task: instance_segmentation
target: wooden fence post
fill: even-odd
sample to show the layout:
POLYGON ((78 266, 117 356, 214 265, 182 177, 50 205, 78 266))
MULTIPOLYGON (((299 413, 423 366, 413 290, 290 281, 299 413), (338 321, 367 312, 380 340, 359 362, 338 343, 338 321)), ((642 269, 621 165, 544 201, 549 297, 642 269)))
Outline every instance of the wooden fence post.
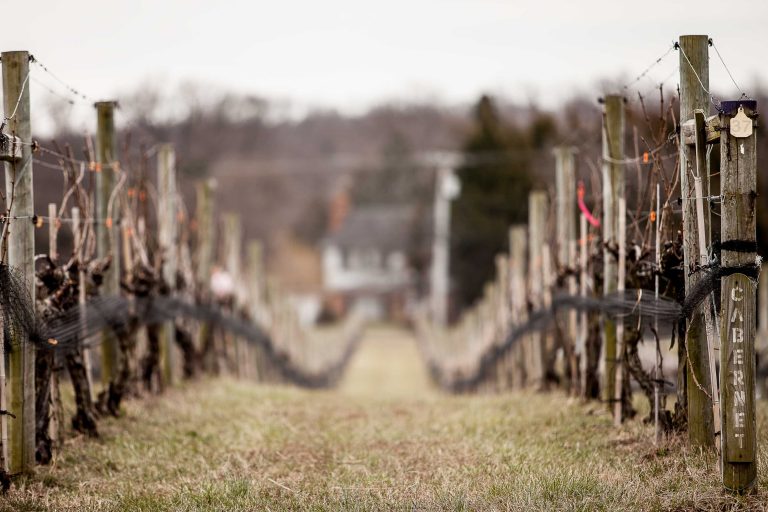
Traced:
MULTIPOLYGON (((158 235, 162 264, 162 278, 169 288, 169 295, 175 295, 178 263, 178 229, 177 214, 178 208, 176 180, 175 151, 172 144, 162 144, 158 149, 158 235)), ((162 325, 160 345, 160 365, 163 377, 164 385, 173 385, 177 375, 176 367, 179 361, 175 343, 175 325, 173 321, 167 321, 162 325)))
MULTIPOLYGON (((557 263, 559 272, 568 272, 565 282, 568 293, 573 296, 577 293, 576 277, 573 273, 576 267, 576 203, 575 148, 568 146, 555 147, 556 167, 556 223, 557 263)), ((575 310, 570 310, 560 317, 564 322, 561 341, 566 358, 569 392, 574 395, 578 394, 579 384, 579 369, 576 346, 577 324, 577 314, 575 310)))
MULTIPOLYGON (((8 410, 7 404, 8 400, 6 376, 6 366, 5 335, 4 316, 2 310, 0 310, 0 410, 8 410)), ((9 473, 9 456, 8 415, 0 415, 0 464, 4 473, 9 473)))
POLYGON ((211 179, 196 183, 196 210, 197 240, 196 255, 197 280, 200 287, 205 290, 209 289, 212 266, 214 258, 215 236, 215 221, 214 194, 216 187, 216 181, 211 179))
POLYGON ((94 392, 93 373, 90 347, 86 344, 85 334, 86 330, 85 325, 85 312, 83 308, 87 299, 86 295, 85 268, 84 262, 85 230, 82 224, 80 209, 74 206, 71 211, 74 249, 78 264, 78 304, 80 308, 80 339, 83 344, 82 352, 83 364, 90 394, 90 399, 94 400, 94 392))
MULTIPOLYGON (((6 198, 13 198, 8 217, 19 217, 9 225, 7 243, 7 264, 22 275, 33 307, 35 303, 34 262, 34 227, 31 220, 34 214, 33 189, 32 140, 30 117, 29 53, 25 51, 2 52, 2 64, 4 115, 11 118, 7 123, 7 131, 22 140, 21 160, 6 163, 6 198)), ((11 349, 8 359, 8 389, 10 396, 10 411, 17 416, 10 419, 9 473, 16 474, 33 470, 35 462, 35 347, 28 340, 11 339, 11 349)))
MULTIPOLYGON (((760 346, 755 348, 764 350, 768 341, 768 273, 762 272, 761 270, 758 288, 759 297, 758 300, 758 319, 759 323, 758 332, 761 333, 760 346)), ((763 270, 768 270, 768 268, 763 268, 763 270)), ((767 265, 764 263, 763 267, 767 265)))
MULTIPOLYGON (((511 315, 510 310, 511 305, 508 286, 509 278, 509 257, 505 254, 497 254, 495 260, 496 268, 495 301, 496 345, 503 345, 510 326, 511 315)), ((506 355, 499 358, 496 363, 495 376, 498 391, 509 389, 512 386, 508 380, 508 374, 506 363, 507 359, 506 355)))
MULTIPOLYGON (((515 325, 522 325, 527 319, 526 284, 525 276, 527 264, 527 234, 525 225, 513 225, 510 230, 509 236, 510 252, 510 279, 512 320, 515 325)), ((513 388, 521 389, 526 383, 528 369, 526 366, 527 354, 530 349, 528 335, 517 342, 513 351, 514 355, 512 373, 513 388)))
MULTIPOLYGON (((114 117, 115 101, 102 101, 95 104, 97 112, 96 179, 96 222, 94 223, 96 238, 97 257, 102 258, 111 255, 111 265, 105 274, 100 294, 107 296, 118 295, 120 291, 120 264, 119 237, 117 227, 119 223, 119 208, 115 199, 110 212, 110 202, 115 186, 117 155, 117 144, 114 126, 114 117)), ((117 354, 117 341, 111 329, 106 329, 102 334, 101 351, 102 355, 101 374, 102 383, 105 389, 109 386, 115 370, 117 354)))
POLYGON ((250 240, 247 244, 248 278, 249 290, 249 307, 251 316, 255 322, 261 323, 264 316, 263 308, 265 307, 264 286, 264 259, 263 246, 261 240, 250 240))
MULTIPOLYGON (((535 312, 544 306, 543 296, 544 292, 543 253, 544 237, 548 207, 547 194, 543 191, 533 191, 529 196, 529 241, 528 276, 531 306, 535 312)), ((544 337, 540 331, 534 331, 529 336, 531 347, 531 359, 528 367, 530 379, 528 383, 541 391, 546 385, 544 371, 544 364, 546 360, 544 337)))
MULTIPOLYGON (((238 310, 241 306, 241 290, 243 286, 241 271, 241 267, 242 235, 243 237, 242 224, 238 214, 228 213, 223 215, 223 229, 224 241, 223 245, 226 271, 228 272, 234 284, 233 295, 233 314, 238 315, 238 310)), ((233 355, 233 367, 237 377, 242 377, 241 352, 241 338, 234 336, 226 336, 232 340, 233 355)))
MULTIPOLYGON (((542 331, 543 355, 543 371, 545 387, 549 387, 550 382, 557 383, 560 379, 557 375, 558 363, 557 358, 559 353, 556 339, 554 329, 547 328, 542 331)), ((547 310, 551 310, 552 304, 553 291, 556 281, 556 276, 553 271, 552 256, 552 249, 549 241, 544 236, 545 240, 542 244, 542 286, 541 309, 547 310)), ((567 363, 562 366, 567 374, 567 363)))
MULTIPOLYGON (((755 350, 759 358, 764 361, 768 356, 768 277, 767 266, 763 263, 758 286, 758 331, 755 350)), ((763 378, 762 381, 757 383, 757 395, 760 399, 768 397, 768 379, 763 378)))
MULTIPOLYGON (((264 247, 260 240, 252 240, 248 246, 248 256, 250 277, 249 281, 251 286, 251 308, 253 321, 263 328, 270 322, 266 282, 264 247)), ((267 376, 268 366, 269 362, 261 346, 255 346, 256 378, 263 381, 267 376)))
MULTIPOLYGON (((59 365, 57 361, 61 356, 54 351, 51 360, 51 368, 49 384, 50 394, 50 403, 52 406, 48 428, 48 433, 54 446, 57 446, 60 439, 60 429, 63 424, 62 418, 61 401, 59 383, 59 365)), ((58 237, 59 223, 57 207, 55 203, 48 203, 49 249, 49 257, 53 265, 57 265, 58 259, 58 237)))
MULTIPOLYGON (((249 309, 251 320, 260 326, 264 325, 265 316, 264 277, 264 262, 263 247, 261 241, 257 240, 250 240, 247 245, 248 276, 249 294, 249 309)), ((266 364, 266 360, 262 350, 259 346, 254 346, 252 352, 252 356, 254 367, 254 379, 263 380, 264 365, 266 364)))
MULTIPOLYGON (((613 413, 614 417, 614 425, 619 426, 623 420, 624 373, 625 375, 624 359, 626 351, 624 341, 624 321, 621 317, 616 324, 616 352, 617 354, 615 372, 615 389, 613 413)), ((617 232, 618 254, 617 283, 617 291, 620 297, 623 297, 625 289, 626 269, 626 200, 623 196, 618 199, 618 228, 617 232)))
POLYGON ((756 131, 753 127, 757 104, 751 101, 723 102, 721 107, 720 126, 722 208, 721 212, 722 322, 721 381, 722 403, 722 477, 725 488, 739 493, 754 489, 757 483, 757 454, 755 392, 756 361, 755 352, 757 264, 756 219, 757 192, 756 183, 756 131))
MULTIPOLYGON (((196 183, 196 203, 195 220, 197 228, 195 254, 196 278, 199 300, 210 299, 210 285, 216 235, 215 234, 215 218, 214 197, 216 182, 213 178, 196 183)), ((202 350, 206 341, 213 335, 211 323, 205 322, 200 322, 197 338, 198 347, 202 350)), ((218 364, 218 360, 214 350, 204 354, 203 367, 209 370, 214 370, 218 364)))
MULTIPOLYGON (((625 197, 624 143, 625 131, 624 98, 619 95, 607 95, 604 102, 603 135, 602 139, 603 155, 603 245, 604 270, 603 275, 603 294, 607 296, 617 291, 618 282, 617 278, 618 266, 613 251, 618 249, 617 238, 618 223, 617 206, 619 199, 625 197)), ((615 398, 617 343, 616 323, 611 317, 604 317, 604 345, 605 371, 603 381, 603 397, 607 402, 609 410, 613 410, 612 402, 615 398)))
POLYGON ((57 208, 55 203, 48 203, 49 248, 49 252, 48 253, 50 258, 55 264, 58 259, 57 237, 58 233, 58 217, 57 208))
MULTIPOLYGON (((682 346, 686 375, 688 423, 689 440, 694 446, 715 447, 715 436, 711 397, 713 393, 710 384, 710 373, 707 352, 707 341, 702 307, 698 307, 688 323, 685 342, 682 346)), ((700 242, 696 208, 696 190, 694 176, 700 176, 704 195, 709 195, 709 171, 705 168, 700 170, 696 157, 696 148, 687 145, 681 140, 680 149, 680 178, 683 207, 683 241, 685 288, 687 294, 701 278, 701 273, 696 271, 699 267, 700 242)), ((679 38, 680 96, 680 124, 692 119, 696 110, 709 111, 710 96, 703 88, 709 88, 708 39, 707 35, 686 35, 679 38)), ((704 241, 708 244, 710 219, 708 201, 704 203, 704 241)))
MULTIPOLYGON (((660 340, 656 339, 657 343, 654 368, 654 418, 655 436, 654 440, 656 445, 660 443, 662 428, 661 430, 660 416, 661 400, 660 391, 660 380, 663 374, 662 357, 660 347, 660 340)), ((662 232, 661 213, 661 187, 658 181, 656 185, 655 210, 654 238, 655 246, 655 261, 657 269, 661 269, 661 236, 662 232)), ((658 272, 654 277, 654 297, 657 302, 659 298, 660 286, 658 272)), ((654 328, 658 333, 658 317, 654 317, 654 328)))
MULTIPOLYGON (((580 359, 580 396, 587 399, 587 375, 589 367, 589 361, 590 353, 588 341, 588 334, 589 330, 588 321, 588 315, 587 311, 582 311, 579 315, 579 325, 578 348, 580 359)), ((586 215, 580 215, 580 221, 579 254, 579 295, 585 300, 587 296, 588 286, 587 280, 588 276, 589 260, 588 256, 589 252, 589 234, 586 215)))

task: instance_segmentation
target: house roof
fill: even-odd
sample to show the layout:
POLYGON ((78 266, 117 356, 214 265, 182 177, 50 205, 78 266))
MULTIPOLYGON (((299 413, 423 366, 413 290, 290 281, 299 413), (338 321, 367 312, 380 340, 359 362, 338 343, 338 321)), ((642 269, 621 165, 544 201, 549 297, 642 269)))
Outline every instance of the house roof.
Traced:
POLYGON ((406 251, 411 241, 415 218, 415 208, 411 205, 392 204, 362 207, 351 210, 338 231, 329 236, 326 240, 327 244, 336 245, 345 250, 354 249, 378 249, 384 252, 390 252, 398 250, 406 251))

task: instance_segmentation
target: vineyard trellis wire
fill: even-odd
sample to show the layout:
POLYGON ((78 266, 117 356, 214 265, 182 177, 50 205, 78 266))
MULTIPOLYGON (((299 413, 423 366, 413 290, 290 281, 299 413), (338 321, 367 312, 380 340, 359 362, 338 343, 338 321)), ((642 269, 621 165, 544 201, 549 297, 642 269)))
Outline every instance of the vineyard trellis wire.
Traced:
MULTIPOLYGON (((19 67, 26 69, 17 95, 4 91, 7 115, 3 124, 3 158, 12 179, 6 193, 6 211, 0 220, 3 230, 3 257, 0 263, 0 297, 2 346, 12 362, 8 388, 0 387, 2 435, 2 484, 8 485, 7 476, 29 471, 34 463, 48 463, 66 432, 59 391, 61 370, 66 369, 74 389, 76 410, 70 424, 76 431, 98 436, 98 417, 118 414, 124 397, 161 391, 181 376, 192 377, 202 372, 227 373, 258 381, 285 382, 312 388, 334 386, 355 350, 360 337, 361 315, 351 314, 320 341, 303 326, 281 290, 265 278, 260 254, 246 266, 238 259, 228 258, 225 273, 231 281, 227 290, 215 290, 210 275, 216 254, 212 185, 207 181, 200 186, 208 192, 205 206, 200 202, 194 220, 199 229, 192 234, 189 214, 176 190, 172 147, 157 144, 137 152, 126 144, 119 159, 112 124, 116 102, 100 102, 96 141, 84 136, 84 158, 76 157, 70 145, 42 145, 31 137, 29 129, 29 64, 35 64, 62 85, 79 103, 90 99, 25 52, 5 52, 2 57, 4 75, 10 75, 19 67), (14 206, 31 204, 32 164, 60 173, 63 183, 61 203, 49 206, 48 215, 14 206), (46 224, 49 228, 49 254, 18 257, 19 233, 30 233, 46 224), (63 229, 71 235, 71 256, 63 255, 56 238, 63 229), (35 366, 19 375, 13 361, 30 353, 35 366), (153 155, 157 156, 158 187, 150 182, 153 155), (194 258, 202 272, 194 272, 189 242, 197 237, 194 258), (158 237, 156 229, 170 224, 182 227, 158 237), (110 291, 105 282, 117 271, 118 287, 110 291), (102 351, 102 364, 92 359, 92 351, 102 351), (106 251, 96 238, 107 233, 106 251), (108 183, 108 189, 97 194, 98 183, 108 183), (29 187, 16 187, 25 177, 29 187), (115 177, 112 184, 102 178, 108 175, 115 177), (101 373, 101 391, 95 380, 101 373)), ((243 251, 242 229, 224 231, 230 255, 243 251)))
MULTIPOLYGON (((724 486, 730 491, 747 492, 755 486, 755 384, 768 376, 764 357, 756 367, 756 353, 767 348, 755 345, 755 290, 760 279, 761 258, 756 255, 754 123, 757 105, 739 88, 724 61, 723 65, 742 96, 736 101, 717 101, 710 91, 706 53, 712 41, 705 36, 685 36, 623 89, 627 91, 675 49, 679 54, 681 116, 673 110, 674 101, 667 103, 660 83, 658 121, 650 118, 643 95, 638 93, 642 127, 635 126, 630 140, 625 131, 626 98, 609 94, 603 102, 603 153, 596 163, 584 157, 591 171, 594 198, 602 201, 589 211, 583 181, 577 189, 573 170, 579 147, 557 147, 555 204, 556 215, 538 190, 531 195, 528 226, 512 226, 508 254, 498 255, 496 277, 474 307, 463 313, 454 326, 441 325, 424 312, 417 321, 421 352, 436 383, 453 392, 470 392, 528 388, 544 390, 561 385, 574 396, 605 401, 617 424, 634 414, 629 387, 630 377, 648 398, 658 444, 661 432, 687 431, 692 444, 719 451, 724 486), (662 339, 665 335, 677 349, 676 383, 664 380, 662 339), (708 191, 714 143, 720 143, 722 192, 708 191), (627 168, 637 167, 637 203, 625 213, 627 168), (655 343, 653 369, 641 358, 640 344, 649 336, 655 343), (709 239, 710 214, 725 232, 738 233, 722 240, 709 239), (734 132, 734 116, 741 116, 748 127, 734 132), (635 157, 625 156, 625 144, 634 141, 635 157), (666 395, 676 393, 674 409, 667 410, 666 395), (710 102, 719 112, 706 118, 710 102), (581 224, 578 236, 574 224, 577 214, 581 224), (706 173, 706 188, 697 184, 706 173), (578 278, 580 291, 575 294, 574 278, 578 278), (741 175, 738 182, 725 168, 741 175), (680 212, 684 222, 681 230, 677 227, 680 212), (717 360, 716 347, 722 345, 721 358, 717 360), (664 165, 674 159, 672 173, 664 165), (676 152, 662 151, 674 143, 676 152), (747 157, 734 157, 735 148, 747 157)), ((760 319, 768 315, 768 302, 760 305, 760 319)))
MULTIPOLYGON (((135 166, 103 149, 115 143, 100 133, 96 143, 86 138, 86 159, 76 158, 70 147, 52 149, 15 135, 17 128, 28 121, 28 70, 2 127, 9 126, 8 172, 13 176, 3 228, 4 255, 0 275, 4 346, 13 356, 30 342, 36 347, 38 391, 43 397, 33 433, 23 426, 22 436, 36 435, 38 460, 50 460, 56 401, 55 359, 64 358, 74 385, 78 410, 72 426, 95 436, 98 414, 117 414, 122 397, 141 375, 147 388, 157 390, 170 382, 175 371, 171 353, 180 350, 186 374, 217 367, 233 358, 238 373, 277 378, 312 387, 333 385, 355 349, 360 319, 351 317, 343 342, 321 368, 308 369, 300 351, 307 339, 274 290, 259 282, 256 300, 267 306, 254 314, 242 289, 219 295, 192 271, 187 232, 173 232, 170 242, 153 230, 184 219, 186 211, 175 190, 173 164, 157 164, 163 176, 155 188, 149 181, 149 158, 158 148, 142 151, 135 166), (53 225, 52 246, 61 225, 71 226, 75 240, 71 258, 62 265, 49 253, 41 267, 26 258, 18 268, 5 263, 5 251, 16 235, 10 224, 26 229, 46 223, 53 225), (17 196, 31 191, 32 163, 62 171, 66 186, 55 216, 13 212, 17 196), (101 395, 94 400, 89 350, 112 343, 98 337, 105 329, 116 336, 117 361, 106 377, 101 395), (85 175, 107 176, 118 178, 105 195, 96 194, 85 175), (107 274, 119 269, 121 295, 102 294, 107 274), (146 351, 138 369, 137 334, 146 336, 146 351), (96 234, 110 234, 109 251, 101 252, 96 234), (18 191, 15 184, 29 177, 29 190, 18 191), (78 215, 64 216, 69 203, 76 205, 78 215), (257 372, 239 365, 248 360, 257 362, 257 372), (190 319, 202 325, 196 341, 190 319), (55 157, 56 164, 32 155, 55 157), (35 293, 28 292, 34 274, 35 293), (234 359, 227 345, 234 344, 234 359)), ((603 168, 592 176, 603 184, 601 212, 591 215, 581 195, 578 202, 585 221, 592 217, 592 234, 584 221, 579 235, 553 241, 547 231, 555 223, 576 221, 574 176, 569 176, 571 210, 565 218, 552 219, 545 194, 539 193, 528 229, 532 242, 519 258, 502 259, 497 281, 489 287, 483 300, 452 329, 433 325, 425 315, 417 319, 422 351, 437 382, 454 392, 532 386, 544 389, 562 377, 572 393, 596 399, 601 387, 607 390, 603 397, 620 422, 631 413, 628 385, 630 373, 647 395, 666 383, 662 374, 645 371, 637 350, 646 329, 652 332, 660 355, 660 322, 667 327, 678 348, 677 406, 673 413, 657 401, 651 408, 666 430, 688 428, 706 409, 686 398, 698 389, 711 400, 721 392, 699 373, 706 358, 684 327, 730 277, 744 275, 750 284, 759 280, 760 261, 748 231, 743 239, 704 242, 710 256, 697 262, 687 238, 681 241, 676 233, 673 205, 679 192, 684 218, 691 216, 688 206, 714 195, 687 194, 688 164, 710 161, 700 127, 695 128, 695 144, 686 141, 684 131, 667 129, 690 122, 687 111, 678 124, 671 105, 665 110, 660 86, 661 106, 657 126, 650 122, 642 96, 638 95, 647 126, 643 153, 635 130, 635 157, 625 156, 623 97, 606 96, 603 156, 589 164, 603 168), (624 211, 626 171, 632 165, 638 170, 638 199, 634 213, 624 211), (596 385, 600 344, 610 345, 600 339, 601 322, 599 312, 608 320, 602 327, 613 339, 613 351, 604 353, 603 385, 596 385), (563 311, 579 312, 578 332, 566 332, 573 322, 563 320, 563 311), (741 262, 722 265, 717 251, 745 256, 741 262), (577 275, 582 285, 579 295, 554 293, 557 288, 572 287, 577 275), (661 298, 651 294, 651 282, 663 277, 666 286, 661 298), (558 348, 568 360, 564 371, 555 368, 558 348), (663 249, 650 250, 652 234, 657 242, 664 235, 663 249), (674 158, 676 165, 671 177, 663 165, 674 158), (638 240, 629 245, 626 229, 634 229, 638 240), (446 356, 449 343, 464 348, 446 356), (677 144, 677 153, 663 152, 670 144, 677 144), (640 183, 643 170, 648 170, 644 188, 640 183), (687 278, 695 273, 697 280, 689 287, 687 278)), ((698 56, 682 43, 674 46, 681 52, 682 102, 692 103, 690 85, 701 89, 720 111, 721 152, 737 145, 723 123, 736 115, 755 116, 755 102, 738 102, 739 114, 713 97, 698 56)), ((671 52, 672 48, 624 88, 634 85, 671 52)), ((38 64, 73 95, 89 99, 38 64)), ((227 270, 238 278, 245 274, 235 258, 227 270)), ((201 260, 211 260, 212 241, 197 240, 207 253, 201 260)), ((754 213, 754 191, 738 190, 739 198, 748 197, 754 213)), ((724 410, 724 428, 734 428, 730 410, 724 410)), ((729 489, 744 491, 752 481, 740 480, 729 489)), ((21 460, 9 471, 28 470, 28 460, 21 460)), ((13 411, 0 407, 3 426, 13 411)), ((243 242, 235 237, 226 243, 239 249, 243 242)), ((724 200, 722 223, 730 218, 724 200)), ((734 463, 730 458, 723 449, 723 464, 734 463)), ((715 438, 732 432, 715 432, 708 437, 715 438)), ((731 362, 721 362, 721 376, 731 362)), ((212 214, 198 220, 211 224, 212 214)), ((737 414, 755 415, 747 409, 737 414)))

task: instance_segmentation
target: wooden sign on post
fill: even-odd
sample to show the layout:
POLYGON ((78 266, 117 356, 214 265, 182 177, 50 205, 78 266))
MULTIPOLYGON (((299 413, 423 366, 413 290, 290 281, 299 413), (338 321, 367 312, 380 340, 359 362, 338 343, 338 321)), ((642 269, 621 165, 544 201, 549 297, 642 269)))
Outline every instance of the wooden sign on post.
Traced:
POLYGON ((754 357, 747 361, 747 354, 754 354, 755 324, 754 310, 755 284, 746 275, 739 273, 725 277, 722 284, 723 298, 723 314, 726 344, 724 359, 726 366, 723 385, 727 388, 730 410, 723 412, 726 420, 724 431, 728 440, 724 456, 728 462, 754 462, 756 450, 754 416, 754 357))
MULTIPOLYGON (((722 336, 720 384, 722 409, 722 479, 726 489, 740 493, 753 489, 757 484, 755 385, 756 362, 755 349, 757 276, 759 271, 756 258, 756 136, 754 131, 746 130, 740 125, 738 132, 722 129, 721 134, 721 189, 722 193, 721 234, 722 299, 721 322, 722 336)), ((731 117, 744 115, 751 119, 756 117, 756 101, 722 102, 720 127, 732 126, 731 117)))

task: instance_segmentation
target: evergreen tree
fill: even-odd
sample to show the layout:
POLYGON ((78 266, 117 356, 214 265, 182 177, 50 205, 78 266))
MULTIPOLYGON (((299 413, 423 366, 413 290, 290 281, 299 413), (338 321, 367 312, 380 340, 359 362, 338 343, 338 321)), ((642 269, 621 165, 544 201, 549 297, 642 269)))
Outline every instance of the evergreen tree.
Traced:
POLYGON ((457 172, 461 185, 461 194, 452 204, 451 269, 456 307, 463 308, 472 304, 482 293, 484 284, 493 278, 495 271, 494 258, 497 253, 506 251, 508 244, 508 229, 511 224, 527 221, 527 198, 532 186, 530 170, 531 152, 541 146, 549 135, 546 124, 532 123, 530 133, 504 126, 492 99, 484 95, 475 107, 475 127, 464 146, 465 164, 457 172))

